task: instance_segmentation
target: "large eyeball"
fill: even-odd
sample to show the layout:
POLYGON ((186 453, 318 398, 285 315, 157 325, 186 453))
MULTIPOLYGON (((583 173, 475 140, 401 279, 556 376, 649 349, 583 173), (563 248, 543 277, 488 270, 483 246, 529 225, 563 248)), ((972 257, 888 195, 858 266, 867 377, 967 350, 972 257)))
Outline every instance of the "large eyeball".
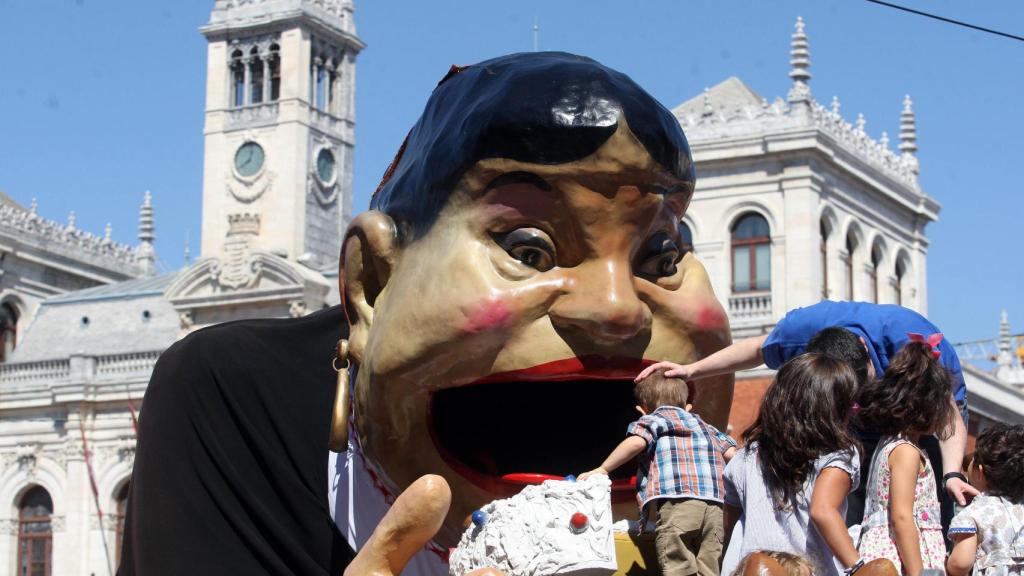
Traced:
POLYGON ((663 232, 653 236, 647 241, 643 255, 636 269, 639 275, 651 277, 666 277, 673 276, 677 270, 677 264, 683 255, 673 239, 663 232))
POLYGON ((553 244, 545 232, 536 228, 520 228, 507 232, 494 235, 495 241, 513 258, 523 264, 542 272, 550 270, 555 266, 556 254, 553 244))

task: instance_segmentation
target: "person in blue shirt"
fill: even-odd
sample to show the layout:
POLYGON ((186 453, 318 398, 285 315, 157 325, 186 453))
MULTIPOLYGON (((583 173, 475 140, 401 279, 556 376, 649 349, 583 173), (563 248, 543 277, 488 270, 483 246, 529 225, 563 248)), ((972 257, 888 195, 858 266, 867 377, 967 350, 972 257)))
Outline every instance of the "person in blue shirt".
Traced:
MULTIPOLYGON (((646 368, 637 378, 641 378, 656 370, 665 371, 666 376, 695 380, 757 367, 762 363, 775 370, 790 359, 804 353, 813 337, 825 328, 840 327, 857 336, 869 355, 868 377, 882 374, 897 351, 916 334, 932 340, 940 362, 952 373, 954 382, 951 398, 963 418, 956 420, 956 428, 951 438, 938 442, 938 450, 933 452, 943 471, 942 484, 949 496, 962 506, 978 491, 967 483, 961 469, 967 438, 966 424, 967 416, 966 388, 962 371, 955 349, 949 342, 939 336, 940 330, 918 312, 896 305, 883 305, 861 302, 822 301, 816 304, 790 311, 769 334, 745 339, 691 364, 681 365, 662 361, 646 368)), ((865 444, 865 456, 870 457, 869 446, 878 440, 867 433, 861 437, 865 444)))

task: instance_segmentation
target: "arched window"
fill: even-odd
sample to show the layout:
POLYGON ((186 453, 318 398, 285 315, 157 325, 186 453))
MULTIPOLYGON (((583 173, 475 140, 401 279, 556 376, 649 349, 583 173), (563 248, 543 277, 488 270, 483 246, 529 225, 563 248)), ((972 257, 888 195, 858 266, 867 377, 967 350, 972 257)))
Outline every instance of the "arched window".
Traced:
POLYGON ((679 228, 682 245, 679 249, 684 253, 693 251, 693 239, 691 229, 685 222, 681 222, 679 228))
POLYGON ((327 65, 326 88, 327 95, 325 101, 325 110, 332 114, 336 114, 336 87, 337 81, 336 66, 333 61, 328 61, 327 65))
POLYGON ((828 224, 824 218, 820 222, 820 252, 821 274, 821 295, 822 299, 829 299, 829 294, 828 262, 827 251, 827 243, 830 232, 828 224))
POLYGON ((0 362, 5 362, 9 360, 10 356, 17 344, 17 328, 18 316, 16 311, 12 305, 8 304, 3 304, 0 308, 0 362))
POLYGON ((847 234, 845 246, 847 254, 845 262, 847 286, 847 299, 851 301, 855 299, 854 286, 854 264, 855 254, 857 247, 857 240, 852 230, 847 234))
POLYGON ((895 303, 899 305, 903 305, 903 279, 906 273, 906 264, 904 258, 898 258, 896 263, 895 270, 896 279, 895 284, 895 303))
POLYGON ((124 527, 127 508, 127 503, 129 483, 126 481, 118 491, 115 497, 116 509, 115 522, 116 526, 115 539, 115 559, 116 565, 120 566, 124 534, 124 527))
POLYGON ((254 47, 250 53, 249 68, 250 66, 249 75, 250 104, 258 104, 263 102, 264 76, 264 63, 259 54, 258 48, 254 47))
POLYGON ((280 89, 281 79, 279 46, 276 44, 271 44, 269 48, 269 63, 270 85, 270 101, 277 101, 280 96, 280 89))
POLYGON ((19 517, 17 574, 31 576, 51 576, 52 541, 52 532, 51 519, 53 512, 52 499, 45 489, 36 485, 24 494, 19 504, 19 517))
POLYGON ((245 102, 245 67, 243 63, 243 55, 241 50, 235 50, 232 54, 231 65, 232 105, 236 107, 243 106, 245 102))
POLYGON ((870 271, 871 293, 873 303, 879 303, 880 293, 881 291, 879 287, 879 269, 882 259, 882 253, 881 246, 877 243, 872 247, 871 256, 871 267, 870 271))
POLYGON ((731 236, 732 246, 732 272, 734 292, 744 292, 766 290, 770 290, 770 229, 764 217, 754 212, 741 217, 733 227, 731 236))

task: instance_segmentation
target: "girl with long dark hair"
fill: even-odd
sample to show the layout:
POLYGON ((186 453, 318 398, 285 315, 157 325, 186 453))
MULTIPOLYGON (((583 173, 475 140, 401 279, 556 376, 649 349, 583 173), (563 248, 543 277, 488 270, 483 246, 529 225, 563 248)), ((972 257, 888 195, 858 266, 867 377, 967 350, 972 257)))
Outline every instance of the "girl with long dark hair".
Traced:
POLYGON ((737 453, 725 470, 725 510, 728 547, 721 573, 730 574, 738 562, 750 552, 760 550, 789 552, 805 556, 814 564, 816 575, 839 574, 833 556, 845 567, 857 566, 859 558, 844 524, 846 496, 859 481, 859 456, 856 443, 848 432, 848 422, 857 385, 857 376, 847 363, 814 353, 798 356, 783 365, 765 394, 757 419, 743 435, 745 447, 737 453))
POLYGON ((954 419, 959 417, 950 401, 952 374, 939 361, 933 346, 923 341, 910 341, 896 354, 882 377, 863 386, 856 396, 861 409, 857 418, 863 426, 882 434, 870 467, 864 518, 858 548, 864 559, 889 558, 901 573, 916 576, 926 569, 943 569, 946 555, 935 476, 929 460, 918 444, 922 436, 934 434, 943 440, 953 434, 954 419))

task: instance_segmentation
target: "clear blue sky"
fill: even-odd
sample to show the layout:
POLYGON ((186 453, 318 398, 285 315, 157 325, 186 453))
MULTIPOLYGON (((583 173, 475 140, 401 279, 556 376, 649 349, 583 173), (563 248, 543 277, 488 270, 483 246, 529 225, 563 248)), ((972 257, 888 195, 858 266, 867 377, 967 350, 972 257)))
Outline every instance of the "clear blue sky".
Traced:
MULTIPOLYGON (((1021 181, 1024 126, 1024 43, 947 25, 856 0, 752 2, 642 0, 404 1, 356 0, 356 23, 368 47, 358 60, 355 204, 360 210, 436 82, 452 63, 469 63, 500 54, 531 49, 533 19, 540 19, 540 48, 586 54, 627 73, 670 108, 733 74, 770 99, 788 91, 788 42, 797 14, 804 17, 811 45, 813 94, 825 104, 836 94, 849 121, 864 112, 869 133, 877 138, 883 129, 896 141, 902 96, 909 91, 916 105, 923 188, 944 205, 939 221, 929 226, 929 302, 931 318, 955 341, 996 336, 1000 308, 1008 309, 1017 331, 1024 331, 1023 194, 1021 181)), ((98 233, 111 221, 117 241, 135 242, 137 211, 145 189, 154 192, 158 233, 157 249, 167 269, 180 267, 186 230, 191 230, 193 254, 197 252, 201 213, 202 138, 206 43, 196 29, 207 21, 213 0, 146 2, 122 0, 0 0, 0 188, 25 206, 36 196, 42 216, 62 220, 74 209, 79 227, 98 233)), ((1024 4, 1017 2, 970 2, 901 0, 910 6, 1024 35, 1024 4)))

